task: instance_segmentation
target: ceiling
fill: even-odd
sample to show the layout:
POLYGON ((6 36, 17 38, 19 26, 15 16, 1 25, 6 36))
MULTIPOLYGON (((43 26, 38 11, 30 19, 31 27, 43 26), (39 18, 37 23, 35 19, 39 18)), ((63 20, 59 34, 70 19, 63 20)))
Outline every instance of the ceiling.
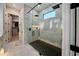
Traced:
MULTIPOLYGON (((7 3, 7 5, 6 3, 7 7, 17 10, 19 10, 23 7, 23 3, 7 3)), ((55 3, 42 3, 39 7, 35 7, 34 10, 39 11, 39 12, 47 8, 48 7, 49 7, 53 4, 55 3)), ((34 7, 37 3, 25 3, 25 6, 31 8, 29 10, 34 7)))
MULTIPOLYGON (((43 3, 39 6, 41 7, 35 7, 35 10, 40 12, 41 11, 47 8, 48 7, 49 7, 53 4, 55 3, 43 3)), ((38 3, 26 3, 25 5, 31 8, 32 8, 38 3)))
POLYGON ((21 3, 7 3, 6 6, 13 9, 18 10, 18 11, 22 9, 21 8, 23 7, 23 4, 21 3))

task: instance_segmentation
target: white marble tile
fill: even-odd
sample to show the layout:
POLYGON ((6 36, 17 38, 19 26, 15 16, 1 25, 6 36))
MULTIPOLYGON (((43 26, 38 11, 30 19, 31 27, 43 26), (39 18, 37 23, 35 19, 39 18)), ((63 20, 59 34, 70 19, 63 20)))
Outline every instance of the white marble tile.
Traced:
POLYGON ((3 55, 8 56, 39 56, 39 52, 32 47, 31 45, 27 44, 26 45, 22 43, 19 41, 13 41, 15 42, 8 43, 5 47, 5 54, 3 55))

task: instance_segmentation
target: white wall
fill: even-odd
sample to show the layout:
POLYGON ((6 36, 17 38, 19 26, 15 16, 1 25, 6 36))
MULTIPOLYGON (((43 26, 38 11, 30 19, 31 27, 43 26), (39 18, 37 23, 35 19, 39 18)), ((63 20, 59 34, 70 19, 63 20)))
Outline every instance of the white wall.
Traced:
POLYGON ((0 50, 2 48, 3 44, 3 14, 4 16, 3 11, 3 5, 5 4, 0 3, 0 50))
POLYGON ((3 4, 0 3, 0 38, 3 34, 3 4))
POLYGON ((19 16, 19 41, 20 39, 23 44, 24 42, 24 4, 23 7, 20 11, 19 16))
POLYGON ((71 26, 70 13, 70 4, 66 3, 63 3, 62 6, 62 21, 63 29, 62 42, 62 55, 65 56, 69 56, 70 50, 70 38, 71 40, 70 36, 71 32, 70 28, 71 30, 71 26))

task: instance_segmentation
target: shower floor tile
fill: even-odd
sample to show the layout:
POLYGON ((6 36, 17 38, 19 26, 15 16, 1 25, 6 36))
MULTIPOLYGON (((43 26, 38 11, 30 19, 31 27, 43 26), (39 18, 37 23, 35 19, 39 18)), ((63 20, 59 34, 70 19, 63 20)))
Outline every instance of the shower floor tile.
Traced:
POLYGON ((39 50, 40 55, 47 56, 61 56, 61 49, 57 47, 53 46, 50 45, 42 41, 38 40, 35 41, 29 44, 32 45, 38 52, 39 50))

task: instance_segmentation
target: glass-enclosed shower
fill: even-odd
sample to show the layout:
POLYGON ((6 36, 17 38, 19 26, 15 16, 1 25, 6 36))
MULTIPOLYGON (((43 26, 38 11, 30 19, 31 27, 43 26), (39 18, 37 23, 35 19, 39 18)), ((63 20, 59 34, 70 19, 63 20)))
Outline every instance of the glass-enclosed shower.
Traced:
MULTIPOLYGON (((41 6, 39 7, 37 6, 32 10, 28 12, 27 10, 30 10, 30 8, 26 8, 26 4, 25 7, 25 19, 24 23, 25 33, 25 43, 29 43, 29 44, 33 42, 34 42, 34 45, 32 45, 35 49, 36 46, 35 47, 35 42, 38 42, 36 45, 38 45, 39 44, 40 45, 40 43, 42 42, 43 42, 49 45, 54 46, 60 49, 60 53, 62 49, 61 50, 62 44, 62 17, 61 8, 61 4, 59 4, 55 6, 54 5, 56 4, 49 3, 51 4, 45 3, 46 4, 41 3, 43 4, 37 4, 41 6), (39 11, 37 10, 40 9, 41 9, 43 5, 49 5, 49 8, 48 6, 45 8, 39 11), (39 43, 38 41, 42 41, 41 42, 39 43), (36 9, 37 8, 39 9, 36 9)), ((45 54, 38 52, 43 55, 45 54)), ((52 51, 50 54, 53 53, 52 51)), ((43 46, 44 48, 43 44, 41 46, 43 46)), ((39 49, 40 48, 36 49, 39 50, 39 49)), ((40 46, 39 46, 37 47, 41 47, 40 46)), ((44 50, 46 51, 45 48, 44 50)))

